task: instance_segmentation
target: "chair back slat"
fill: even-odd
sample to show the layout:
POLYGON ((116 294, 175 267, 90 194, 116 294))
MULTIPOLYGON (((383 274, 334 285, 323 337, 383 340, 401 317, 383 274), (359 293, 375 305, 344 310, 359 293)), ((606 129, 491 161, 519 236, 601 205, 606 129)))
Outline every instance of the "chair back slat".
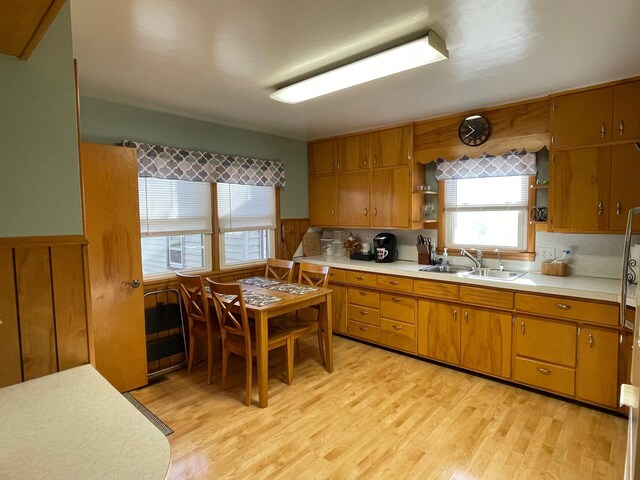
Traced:
POLYGON ((298 283, 307 284, 314 287, 327 288, 330 268, 329 266, 325 266, 305 263, 300 263, 299 270, 298 283))
POLYGON ((179 284, 179 289, 181 293, 184 305, 188 318, 190 327, 193 327, 194 323, 200 322, 207 323, 210 317, 209 303, 206 299, 206 294, 202 278, 198 275, 189 275, 176 272, 179 284))
POLYGON ((210 289, 215 309, 223 337, 223 341, 227 334, 231 335, 244 337, 250 341, 250 333, 247 312, 240 284, 236 283, 219 283, 207 278, 206 281, 210 289), (223 297, 232 296, 230 301, 223 297))
POLYGON ((272 258, 268 258, 265 269, 265 277, 270 278, 281 281, 291 282, 293 277, 293 272, 294 262, 286 260, 272 258))

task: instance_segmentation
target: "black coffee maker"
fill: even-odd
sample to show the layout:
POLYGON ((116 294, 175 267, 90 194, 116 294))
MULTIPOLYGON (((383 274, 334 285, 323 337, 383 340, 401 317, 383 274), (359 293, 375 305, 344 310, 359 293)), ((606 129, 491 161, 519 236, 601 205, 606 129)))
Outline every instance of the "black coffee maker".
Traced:
POLYGON ((374 258, 377 263, 388 263, 393 262, 397 259, 396 240, 396 236, 390 233, 383 232, 378 234, 373 240, 374 246, 374 258))

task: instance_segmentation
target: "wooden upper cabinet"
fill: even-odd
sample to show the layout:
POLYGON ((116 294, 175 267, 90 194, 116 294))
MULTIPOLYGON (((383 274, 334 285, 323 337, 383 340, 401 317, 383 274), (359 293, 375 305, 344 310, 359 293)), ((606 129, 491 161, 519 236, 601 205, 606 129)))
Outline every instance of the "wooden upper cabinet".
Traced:
POLYGON ((554 97, 552 110, 553 114, 553 135, 555 147, 568 147, 597 144, 610 142, 612 138, 613 87, 608 87, 554 97))
POLYGON ((626 228, 627 218, 629 209, 640 205, 640 188, 638 188, 638 178, 640 178, 640 152, 636 147, 634 143, 611 146, 611 173, 609 203, 609 231, 615 231, 624 232, 626 228))
POLYGON ((376 170, 372 171, 371 192, 371 226, 382 227, 408 228, 410 226, 411 206, 411 186, 409 172, 409 167, 401 167, 392 169, 376 170))
POLYGON ((617 407, 618 377, 618 355, 619 335, 617 330, 592 327, 582 327, 578 339, 578 365, 576 371, 576 397, 580 399, 611 407, 617 407))
POLYGON ((615 86, 613 90, 613 111, 612 140, 623 140, 640 138, 640 81, 615 86))
POLYGON ((464 307, 462 311, 461 326, 461 365, 470 369, 506 378, 511 378, 511 314, 492 310, 464 307))
POLYGON ((339 172, 350 172, 362 170, 366 170, 370 168, 370 135, 364 134, 340 138, 337 142, 337 168, 339 172))
POLYGON ((309 173, 312 175, 319 175, 335 173, 336 169, 336 142, 333 140, 328 140, 309 144, 308 153, 309 173))
POLYGON ((372 167, 375 168, 400 166, 410 164, 412 153, 412 137, 411 126, 400 127, 379 131, 371 134, 372 148, 372 167))
POLYGON ((343 173, 338 176, 338 225, 350 227, 357 226, 370 226, 370 171, 363 172, 343 173))
POLYGON ((311 225, 322 226, 333 226, 337 225, 337 175, 325 175, 327 176, 309 177, 309 216, 311 225))
POLYGON ((609 205, 610 147, 556 151, 553 163, 553 179, 551 224, 553 231, 588 232, 605 231, 608 225, 609 205))

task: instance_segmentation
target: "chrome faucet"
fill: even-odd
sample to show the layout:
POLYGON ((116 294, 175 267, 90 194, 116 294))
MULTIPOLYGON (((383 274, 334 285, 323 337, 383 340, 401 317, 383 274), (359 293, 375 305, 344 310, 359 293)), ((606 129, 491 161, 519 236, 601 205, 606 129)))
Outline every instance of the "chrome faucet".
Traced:
POLYGON ((476 257, 474 258, 468 251, 463 248, 461 248, 460 253, 462 255, 474 262, 476 268, 482 268, 482 254, 481 250, 475 248, 469 249, 476 252, 476 257))
POLYGON ((499 262, 499 270, 502 271, 504 270, 504 266, 501 259, 501 255, 499 249, 496 248, 494 252, 497 254, 499 262))

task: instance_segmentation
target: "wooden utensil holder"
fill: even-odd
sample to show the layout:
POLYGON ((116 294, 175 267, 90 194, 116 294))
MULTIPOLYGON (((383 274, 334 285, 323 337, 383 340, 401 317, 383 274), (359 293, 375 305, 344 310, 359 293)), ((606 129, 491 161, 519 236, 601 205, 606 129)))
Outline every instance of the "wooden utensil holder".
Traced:
POLYGON ((569 275, 569 269, 567 263, 561 263, 543 262, 541 265, 541 273, 544 275, 557 276, 564 277, 569 275))

